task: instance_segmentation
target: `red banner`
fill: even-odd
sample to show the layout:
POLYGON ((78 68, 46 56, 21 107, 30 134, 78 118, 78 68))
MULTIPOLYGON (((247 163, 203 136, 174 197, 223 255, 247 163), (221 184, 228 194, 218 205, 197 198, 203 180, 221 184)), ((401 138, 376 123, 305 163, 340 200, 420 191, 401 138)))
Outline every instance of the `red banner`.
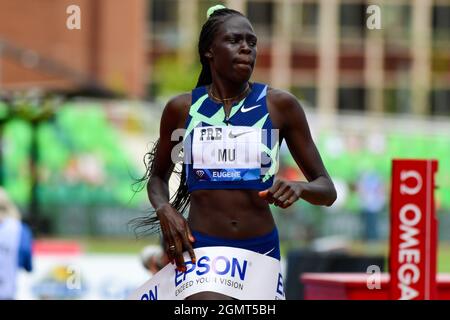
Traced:
POLYGON ((436 298, 436 265, 437 243, 437 220, 435 215, 434 196, 435 181, 434 177, 438 164, 436 160, 408 160, 394 159, 392 166, 391 213, 390 263, 391 289, 391 299, 412 300, 428 300, 436 298))

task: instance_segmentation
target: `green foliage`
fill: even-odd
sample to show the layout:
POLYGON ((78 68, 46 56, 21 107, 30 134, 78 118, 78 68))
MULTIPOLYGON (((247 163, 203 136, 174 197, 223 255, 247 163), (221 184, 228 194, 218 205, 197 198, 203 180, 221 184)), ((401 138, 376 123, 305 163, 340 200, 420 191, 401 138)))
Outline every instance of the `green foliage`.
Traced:
MULTIPOLYGON (((37 128, 36 132, 39 149, 39 173, 40 185, 38 191, 40 201, 44 204, 90 204, 129 205, 133 194, 131 190, 132 178, 138 176, 137 171, 127 157, 123 147, 120 143, 119 135, 109 123, 101 106, 96 104, 85 105, 66 103, 55 113, 53 122, 41 122, 37 128)), ((26 121, 23 117, 11 119, 5 126, 4 141, 6 146, 5 159, 5 187, 15 202, 25 207, 29 200, 30 188, 29 156, 31 136, 33 132, 29 117, 26 121)), ((133 200, 132 205, 138 205, 133 200)))
POLYGON ((197 82, 201 70, 201 66, 198 62, 190 65, 185 64, 174 56, 165 56, 157 60, 155 66, 154 75, 156 91, 155 95, 159 97, 167 97, 184 92, 188 92, 194 88, 197 82))
POLYGON ((7 105, 4 102, 0 101, 0 121, 6 119, 8 117, 8 113, 9 113, 7 105))

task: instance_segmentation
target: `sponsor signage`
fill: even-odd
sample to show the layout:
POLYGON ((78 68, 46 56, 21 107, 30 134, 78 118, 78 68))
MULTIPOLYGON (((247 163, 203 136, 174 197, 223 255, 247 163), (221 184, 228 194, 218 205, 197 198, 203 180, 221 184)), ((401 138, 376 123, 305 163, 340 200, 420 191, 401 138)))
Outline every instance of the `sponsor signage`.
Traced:
POLYGON ((435 175, 438 165, 436 160, 398 160, 394 159, 392 168, 391 211, 390 267, 391 285, 391 299, 412 300, 427 300, 436 298, 436 268, 437 238, 437 222, 434 203, 435 175))

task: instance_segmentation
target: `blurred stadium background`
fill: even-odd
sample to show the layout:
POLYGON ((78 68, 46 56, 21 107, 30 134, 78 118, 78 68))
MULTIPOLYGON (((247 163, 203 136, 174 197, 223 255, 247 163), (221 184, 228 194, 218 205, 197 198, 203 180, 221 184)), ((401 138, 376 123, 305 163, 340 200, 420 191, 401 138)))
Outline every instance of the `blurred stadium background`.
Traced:
MULTIPOLYGON (((195 85, 200 69, 196 48, 199 31, 209 5, 222 3, 248 15, 258 36, 258 59, 253 79, 293 92, 305 108, 314 138, 327 168, 338 188, 338 200, 332 208, 315 207, 302 201, 285 211, 272 208, 279 227, 286 266, 289 253, 298 250, 329 251, 344 250, 353 254, 387 257, 389 229, 389 191, 391 158, 433 158, 439 160, 436 195, 440 232, 438 267, 440 272, 450 271, 450 140, 450 2, 446 0, 400 0, 390 1, 332 0, 231 0, 227 1, 183 0, 0 0, 0 185, 5 188, 33 229, 38 244, 35 259, 39 275, 21 275, 19 298, 86 297, 82 294, 73 296, 53 293, 41 295, 32 290, 33 281, 41 281, 49 271, 56 280, 59 266, 69 263, 64 259, 52 264, 39 258, 46 254, 75 255, 77 259, 102 257, 108 262, 94 270, 104 270, 116 262, 128 260, 129 266, 116 267, 109 279, 118 279, 124 268, 137 271, 137 284, 147 276, 140 264, 139 255, 144 246, 158 243, 157 236, 138 240, 127 225, 130 219, 144 215, 149 206, 145 192, 133 194, 132 181, 144 173, 143 156, 157 138, 160 115, 169 96, 189 90, 195 85), (381 30, 368 30, 366 8, 373 3, 381 8, 381 30), (66 25, 68 5, 78 5, 81 10, 81 29, 69 30, 66 25), (365 192, 376 192, 377 213, 365 221, 365 192)), ((280 175, 295 179, 304 178, 284 145, 282 149, 280 175)), ((123 282, 90 297, 122 297, 127 289, 123 282)), ((298 283, 298 277, 286 281, 298 283)))

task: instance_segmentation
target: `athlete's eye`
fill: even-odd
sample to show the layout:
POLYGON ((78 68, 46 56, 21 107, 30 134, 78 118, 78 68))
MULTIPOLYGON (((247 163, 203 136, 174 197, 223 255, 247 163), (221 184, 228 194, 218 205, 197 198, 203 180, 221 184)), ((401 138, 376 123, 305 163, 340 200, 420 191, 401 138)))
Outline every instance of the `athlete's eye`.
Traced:
POLYGON ((257 42, 257 39, 254 37, 248 37, 247 40, 248 45, 253 47, 256 46, 257 42))

